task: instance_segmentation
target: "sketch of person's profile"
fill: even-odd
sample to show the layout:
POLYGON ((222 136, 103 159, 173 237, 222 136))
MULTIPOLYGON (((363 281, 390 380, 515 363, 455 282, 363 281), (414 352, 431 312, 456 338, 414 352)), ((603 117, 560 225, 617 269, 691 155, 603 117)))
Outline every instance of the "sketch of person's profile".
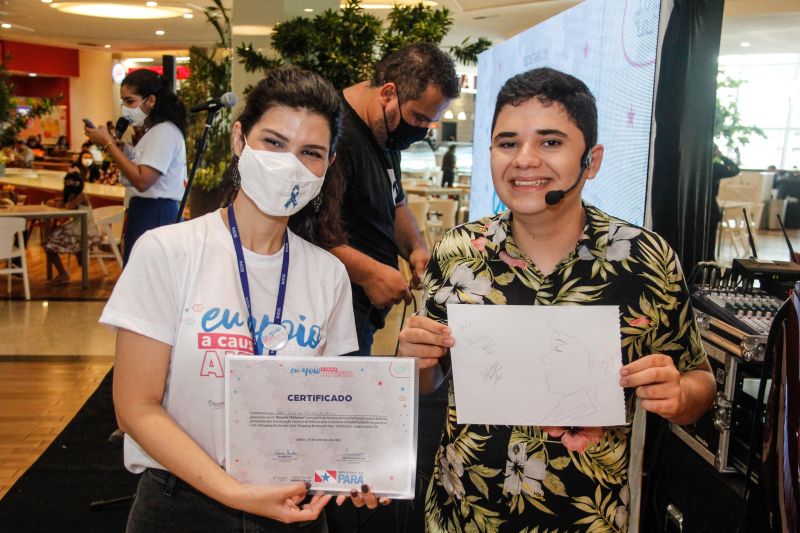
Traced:
POLYGON ((545 373, 545 382, 549 391, 557 398, 557 404, 543 419, 543 424, 552 425, 581 425, 575 422, 595 414, 598 409, 598 390, 602 385, 614 382, 607 374, 607 360, 596 357, 591 349, 581 339, 552 328, 549 348, 542 357, 545 373))

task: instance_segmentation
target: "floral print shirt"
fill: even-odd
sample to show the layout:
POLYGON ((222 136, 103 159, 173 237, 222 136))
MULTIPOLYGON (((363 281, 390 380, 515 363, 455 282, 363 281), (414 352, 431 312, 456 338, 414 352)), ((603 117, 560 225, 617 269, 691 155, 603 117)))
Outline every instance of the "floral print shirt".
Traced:
MULTIPOLYGON (((546 277, 523 254, 514 242, 509 211, 452 229, 437 243, 424 278, 424 315, 446 324, 448 303, 538 305, 619 305, 623 365, 650 353, 670 354, 681 373, 694 368, 706 361, 677 256, 660 236, 615 218, 586 203, 584 234, 574 250, 546 277)), ((452 383, 447 418, 426 500, 426 525, 429 533, 484 532, 626 531, 630 496, 627 479, 630 426, 598 428, 458 425, 452 383)), ((627 420, 633 420, 633 393, 626 389, 627 420)))

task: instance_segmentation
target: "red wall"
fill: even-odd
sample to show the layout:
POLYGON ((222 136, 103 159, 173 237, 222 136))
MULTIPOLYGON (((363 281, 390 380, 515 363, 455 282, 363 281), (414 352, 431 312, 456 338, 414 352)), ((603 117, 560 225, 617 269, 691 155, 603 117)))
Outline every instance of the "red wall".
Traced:
POLYGON ((10 41, 0 41, 5 67, 10 71, 33 72, 41 75, 67 77, 76 77, 80 76, 79 61, 79 53, 77 49, 71 49, 10 41))
MULTIPOLYGON (((52 77, 54 78, 39 76, 35 77, 23 76, 11 76, 10 79, 14 86, 14 95, 22 97, 35 97, 50 98, 53 103, 57 105, 65 105, 67 109, 67 123, 69 126, 71 120, 70 95, 70 86, 69 79, 64 77, 52 77)), ((69 142, 71 143, 70 134, 70 129, 68 126, 66 134, 69 142)))

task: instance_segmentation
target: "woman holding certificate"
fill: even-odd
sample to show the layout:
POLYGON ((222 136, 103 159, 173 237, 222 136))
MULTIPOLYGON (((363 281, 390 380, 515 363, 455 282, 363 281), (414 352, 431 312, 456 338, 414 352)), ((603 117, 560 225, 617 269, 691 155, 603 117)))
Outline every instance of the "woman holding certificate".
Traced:
MULTIPOLYGON (((339 209, 343 184, 334 176, 323 179, 332 160, 340 127, 339 98, 332 85, 313 73, 297 69, 275 69, 249 93, 245 108, 233 127, 234 165, 241 189, 229 207, 184 223, 158 228, 142 236, 99 321, 118 328, 114 380, 114 402, 120 428, 125 431, 125 465, 134 473, 143 472, 128 521, 128 531, 286 531, 328 531, 322 510, 331 497, 316 495, 305 503, 307 485, 261 486, 240 482, 225 472, 224 364, 226 354, 280 355, 337 355, 357 349, 349 281, 343 264, 318 246, 330 247, 342 242, 339 209)), ((352 492, 353 504, 374 508, 378 503, 373 494, 352 492)))

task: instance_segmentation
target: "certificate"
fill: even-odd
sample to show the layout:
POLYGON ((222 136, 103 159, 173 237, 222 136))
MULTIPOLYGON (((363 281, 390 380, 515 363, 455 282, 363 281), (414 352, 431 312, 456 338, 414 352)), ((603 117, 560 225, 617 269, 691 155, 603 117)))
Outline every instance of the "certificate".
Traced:
POLYGON ((239 481, 257 484, 282 484, 303 481, 311 483, 311 489, 328 493, 348 492, 366 483, 375 494, 398 499, 413 499, 416 472, 417 422, 417 376, 414 358, 376 357, 262 357, 229 355, 226 359, 225 387, 226 393, 226 470, 239 481))
POLYGON ((614 426, 626 424, 624 390, 619 383, 622 358, 619 313, 618 306, 577 306, 496 305, 492 306, 453 304, 447 306, 449 323, 455 342, 451 356, 458 424, 518 425, 535 426, 614 426))

